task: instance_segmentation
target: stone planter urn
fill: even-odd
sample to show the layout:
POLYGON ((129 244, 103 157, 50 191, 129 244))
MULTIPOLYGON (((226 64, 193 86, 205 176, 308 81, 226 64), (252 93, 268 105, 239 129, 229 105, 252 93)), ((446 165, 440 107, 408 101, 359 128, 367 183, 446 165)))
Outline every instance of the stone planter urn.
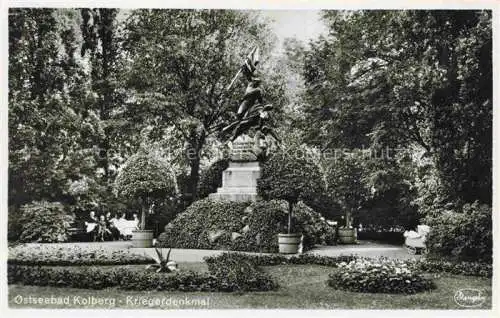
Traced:
POLYGON ((286 254, 294 254, 298 253, 299 247, 301 240, 301 234, 295 233, 293 233, 287 234, 283 233, 278 234, 279 253, 286 254))
POLYGON ((343 227, 338 229, 338 239, 339 243, 344 244, 352 244, 356 243, 356 236, 355 229, 353 228, 347 228, 343 227))
POLYGON ((153 239, 153 230, 133 230, 132 233, 132 239, 131 241, 134 248, 150 248, 152 247, 153 239))

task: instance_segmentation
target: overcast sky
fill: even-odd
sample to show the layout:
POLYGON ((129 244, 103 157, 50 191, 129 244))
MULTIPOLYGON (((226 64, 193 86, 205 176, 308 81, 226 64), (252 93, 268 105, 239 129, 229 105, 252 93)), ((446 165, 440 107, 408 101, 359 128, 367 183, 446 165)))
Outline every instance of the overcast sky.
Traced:
POLYGON ((307 43, 310 39, 315 39, 322 33, 326 33, 326 29, 323 23, 320 19, 319 10, 263 10, 261 14, 274 20, 272 26, 274 31, 280 40, 281 42, 288 37, 294 37, 307 43))

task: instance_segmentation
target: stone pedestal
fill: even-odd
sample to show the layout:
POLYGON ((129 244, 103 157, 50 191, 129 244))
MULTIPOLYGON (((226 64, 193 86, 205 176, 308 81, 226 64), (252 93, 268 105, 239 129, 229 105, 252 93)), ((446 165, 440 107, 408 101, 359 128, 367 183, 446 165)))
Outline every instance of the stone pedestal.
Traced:
POLYGON ((260 167, 258 162, 230 162, 228 168, 223 173, 222 187, 218 188, 216 193, 209 194, 209 198, 215 200, 238 201, 240 202, 245 201, 255 201, 257 196, 257 180, 260 176, 260 167))
POLYGON ((213 200, 226 201, 236 201, 240 202, 249 201, 255 201, 257 197, 257 181, 260 176, 260 166, 257 160, 255 142, 247 136, 240 136, 233 144, 230 163, 228 168, 223 172, 222 183, 222 187, 218 188, 216 193, 209 194, 209 198, 213 200))

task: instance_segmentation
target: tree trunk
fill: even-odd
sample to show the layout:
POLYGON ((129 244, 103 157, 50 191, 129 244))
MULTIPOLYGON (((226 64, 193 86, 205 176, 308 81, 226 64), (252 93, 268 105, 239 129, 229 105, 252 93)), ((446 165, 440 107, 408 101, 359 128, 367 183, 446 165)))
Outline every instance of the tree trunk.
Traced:
POLYGON ((144 201, 146 200, 143 200, 143 203, 141 205, 141 217, 140 226, 140 230, 145 230, 146 222, 146 206, 145 208, 146 203, 144 201))
POLYGON ((197 154, 193 159, 189 161, 190 168, 189 189, 190 194, 191 192, 191 197, 192 201, 195 201, 197 197, 197 187, 199 179, 200 158, 197 154))
POLYGON ((294 204, 291 202, 289 202, 288 220, 288 234, 291 234, 292 224, 292 218, 293 208, 294 204))
POLYGON ((200 167, 200 153, 205 141, 205 134, 203 131, 198 137, 196 129, 195 129, 190 132, 190 139, 187 146, 186 153, 190 167, 190 174, 188 191, 190 191, 192 203, 197 199, 197 188, 200 175, 199 171, 200 167))
POLYGON ((347 209, 346 212, 346 216, 345 214, 346 220, 345 220, 346 222, 346 228, 350 228, 351 224, 351 221, 352 213, 351 209, 347 209))

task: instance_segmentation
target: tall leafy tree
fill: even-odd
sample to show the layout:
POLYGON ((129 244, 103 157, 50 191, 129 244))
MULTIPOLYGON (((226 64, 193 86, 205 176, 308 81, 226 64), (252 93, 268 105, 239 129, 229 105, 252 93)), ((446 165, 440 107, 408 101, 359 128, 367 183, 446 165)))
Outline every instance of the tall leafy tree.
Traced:
MULTIPOLYGON (((216 136, 218 131, 232 119, 244 91, 243 81, 238 81, 232 90, 225 90, 242 63, 244 58, 255 45, 259 45, 262 57, 269 56, 271 41, 269 29, 260 19, 252 14, 228 10, 139 10, 132 12, 127 21, 128 38, 126 44, 127 56, 134 61, 128 71, 129 87, 134 89, 135 94, 127 103, 127 110, 130 116, 145 125, 151 125, 154 129, 150 135, 161 138, 169 127, 173 126, 184 142, 184 150, 188 161, 190 179, 189 192, 195 198, 199 174, 201 157, 211 137, 216 136)), ((279 75, 279 71, 273 70, 269 67, 262 71, 266 102, 271 102, 279 109, 283 102, 283 81, 279 75)), ((262 60, 260 67, 266 68, 266 61, 262 60)))
POLYGON ((81 139, 78 113, 74 110, 85 94, 85 80, 78 61, 75 56, 77 32, 74 11, 70 10, 36 9, 9 9, 9 204, 16 206, 35 200, 60 200, 65 198, 68 178, 87 168, 82 161, 84 154, 74 151, 81 139), (74 164, 78 161, 80 168, 76 169, 74 164))
POLYGON ((412 149, 416 145, 434 164, 444 191, 443 195, 453 200, 491 202, 492 65, 491 60, 491 11, 457 11, 427 10, 411 11, 384 11, 326 12, 323 17, 330 30, 329 36, 312 43, 304 59, 304 73, 307 89, 307 120, 320 123, 307 131, 308 142, 324 147, 367 147, 379 149, 384 147, 412 149))

